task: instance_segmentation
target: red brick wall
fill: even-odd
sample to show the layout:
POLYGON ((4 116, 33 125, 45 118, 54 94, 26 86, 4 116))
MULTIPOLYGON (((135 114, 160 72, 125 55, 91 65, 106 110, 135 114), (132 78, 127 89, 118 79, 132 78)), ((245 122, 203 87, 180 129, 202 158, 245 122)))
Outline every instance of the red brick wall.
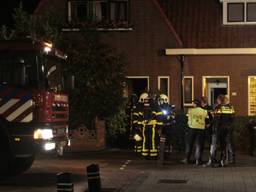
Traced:
POLYGON ((195 97, 200 97, 202 93, 202 76, 230 76, 230 96, 231 102, 235 107, 238 114, 243 115, 248 115, 248 76, 252 75, 256 75, 256 56, 190 56, 186 57, 185 70, 185 75, 194 75, 195 91, 195 97), (231 93, 236 92, 238 96, 232 96, 231 93))
POLYGON ((128 61, 127 72, 127 76, 150 76, 150 89, 157 89, 157 76, 166 75, 170 75, 170 91, 171 101, 175 103, 178 107, 180 104, 180 92, 179 85, 180 87, 179 78, 179 66, 176 58, 172 58, 164 55, 164 49, 178 47, 178 43, 161 13, 153 0, 148 0, 144 1, 140 0, 131 0, 131 23, 133 30, 125 32, 102 32, 101 34, 102 40, 113 47, 116 52, 124 54, 128 61))

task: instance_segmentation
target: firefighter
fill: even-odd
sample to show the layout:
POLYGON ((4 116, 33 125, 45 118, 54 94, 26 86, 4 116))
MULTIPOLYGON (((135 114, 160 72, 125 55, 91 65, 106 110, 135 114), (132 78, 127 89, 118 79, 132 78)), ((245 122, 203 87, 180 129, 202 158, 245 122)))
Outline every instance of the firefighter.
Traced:
POLYGON ((196 165, 200 165, 202 162, 202 148, 204 132, 206 119, 208 118, 208 114, 206 110, 202 108, 201 107, 201 103, 199 100, 195 100, 194 103, 194 107, 188 110, 188 115, 187 113, 188 119, 188 125, 189 127, 186 138, 186 144, 185 157, 181 162, 181 163, 188 164, 191 156, 194 143, 195 143, 196 147, 195 153, 196 165))
POLYGON ((138 102, 138 98, 136 94, 132 94, 129 99, 126 105, 126 110, 125 108, 126 116, 126 123, 127 127, 126 132, 127 130, 127 136, 128 136, 130 141, 133 141, 133 136, 134 138, 133 131, 134 127, 133 122, 134 116, 134 112, 136 109, 137 104, 138 102))
POLYGON ((132 117, 132 131, 131 135, 133 136, 134 142, 134 151, 137 153, 141 153, 142 151, 142 134, 143 122, 142 124, 143 116, 143 111, 144 103, 148 97, 148 93, 145 92, 140 95, 139 100, 136 104, 134 110, 133 108, 132 117))
POLYGON ((142 119, 141 123, 143 128, 142 129, 143 140, 142 151, 142 156, 143 156, 148 159, 149 158, 155 159, 158 155, 159 135, 158 131, 163 124, 160 120, 160 115, 161 117, 162 113, 159 106, 158 107, 157 102, 153 97, 149 98, 149 96, 145 101, 144 103, 142 119))
POLYGON ((127 124, 130 137, 130 138, 134 136, 132 134, 133 132, 133 124, 134 112, 136 109, 138 103, 138 99, 136 94, 132 94, 126 106, 126 111, 125 109, 126 115, 126 120, 127 124))
POLYGON ((229 157, 230 162, 233 163, 235 162, 235 157, 233 141, 233 128, 232 126, 235 112, 234 107, 230 105, 229 101, 227 97, 223 95, 219 95, 221 96, 218 96, 217 101, 218 104, 214 112, 214 125, 217 129, 218 137, 220 145, 220 166, 224 167, 225 165, 226 155, 227 151, 230 154, 229 157))
POLYGON ((163 114, 162 115, 163 126, 162 133, 161 133, 165 138, 165 145, 166 149, 165 151, 169 153, 170 151, 171 153, 171 130, 173 126, 175 123, 175 106, 169 104, 169 100, 166 94, 160 94, 159 99, 159 105, 163 114))

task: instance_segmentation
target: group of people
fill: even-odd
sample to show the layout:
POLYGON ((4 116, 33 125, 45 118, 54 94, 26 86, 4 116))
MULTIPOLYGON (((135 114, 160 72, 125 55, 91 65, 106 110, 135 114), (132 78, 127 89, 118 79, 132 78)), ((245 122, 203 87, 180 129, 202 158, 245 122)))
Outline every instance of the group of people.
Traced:
POLYGON ((203 166, 212 166, 210 167, 224 166, 228 163, 235 163, 235 154, 233 142, 233 126, 232 128, 234 114, 235 114, 234 108, 229 102, 227 96, 223 95, 219 95, 217 99, 217 103, 215 107, 209 106, 205 97, 203 97, 194 101, 194 107, 189 109, 187 114, 188 120, 188 129, 186 133, 186 141, 185 158, 181 162, 185 164, 189 164, 192 153, 193 147, 195 144, 195 164, 199 165, 203 164, 202 157, 205 141, 209 142, 210 149, 209 154, 209 161, 203 166), (217 158, 217 152, 218 146, 219 144, 220 154, 217 158))
MULTIPOLYGON (((194 100, 194 106, 188 109, 187 115, 188 125, 188 129, 186 129, 185 140, 185 156, 181 163, 187 164, 191 162, 191 157, 194 145, 195 147, 195 164, 200 165, 216 167, 217 166, 225 166, 226 163, 235 163, 235 155, 233 141, 233 119, 235 112, 233 107, 229 102, 227 96, 223 95, 219 95, 216 101, 216 105, 213 107, 208 105, 207 98, 203 97, 199 99, 194 100), (209 143, 209 159, 206 164, 203 164, 202 157, 205 143, 209 143), (217 149, 220 149, 220 155, 217 156, 217 149)), ((130 126, 131 128, 130 133, 131 137, 134 141, 134 148, 135 152, 140 154, 145 157, 150 158, 156 158, 159 154, 160 138, 164 138, 165 142, 165 149, 170 152, 172 132, 172 127, 175 126, 175 110, 173 105, 170 105, 168 97, 163 94, 158 94, 150 95, 146 92, 141 94, 138 100, 134 97, 132 97, 129 107, 130 121, 130 126)))
POLYGON ((164 135, 167 141, 166 146, 170 149, 170 143, 168 143, 171 134, 170 130, 175 121, 175 116, 174 107, 169 104, 169 100, 167 96, 163 94, 153 94, 151 95, 146 92, 141 94, 139 100, 136 102, 131 102, 133 103, 130 108, 131 119, 131 135, 134 140, 134 148, 135 152, 140 154, 146 158, 155 159, 159 154, 159 149, 160 137, 164 135))

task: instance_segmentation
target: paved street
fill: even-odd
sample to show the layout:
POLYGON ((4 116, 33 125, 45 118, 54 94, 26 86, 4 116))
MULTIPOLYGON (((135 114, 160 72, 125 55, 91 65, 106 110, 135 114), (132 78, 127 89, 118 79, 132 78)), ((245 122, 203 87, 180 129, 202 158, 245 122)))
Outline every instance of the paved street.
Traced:
POLYGON ((162 167, 157 166, 155 161, 146 161, 139 158, 131 152, 125 151, 111 151, 93 152, 74 154, 68 154, 64 159, 59 159, 53 156, 42 156, 37 159, 32 167, 27 173, 0 183, 0 191, 23 192, 52 192, 56 191, 56 173, 64 171, 72 172, 76 192, 84 192, 87 188, 87 180, 85 176, 85 170, 88 165, 95 163, 100 165, 101 172, 102 186, 110 191, 124 191, 129 192, 136 191, 140 192, 145 191, 149 192, 153 191, 188 192, 207 192, 234 191, 245 192, 255 191, 256 185, 256 159, 245 155, 239 155, 238 162, 235 167, 215 168, 208 168, 196 167, 192 165, 178 165, 176 160, 180 159, 180 154, 173 154, 173 157, 162 167))

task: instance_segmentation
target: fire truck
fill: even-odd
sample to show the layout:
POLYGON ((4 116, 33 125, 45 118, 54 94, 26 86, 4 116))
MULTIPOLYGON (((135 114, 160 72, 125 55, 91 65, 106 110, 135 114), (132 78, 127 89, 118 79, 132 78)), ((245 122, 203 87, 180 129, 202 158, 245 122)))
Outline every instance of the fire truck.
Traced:
POLYGON ((63 74, 62 66, 66 59, 66 55, 57 49, 49 42, 37 41, 30 39, 24 40, 12 40, 0 41, 0 154, 0 178, 2 178, 20 173, 30 168, 33 162, 37 149, 45 151, 56 151, 57 155, 62 155, 64 147, 69 144, 68 135, 68 124, 69 112, 68 97, 65 93, 64 86, 65 79, 63 74))

